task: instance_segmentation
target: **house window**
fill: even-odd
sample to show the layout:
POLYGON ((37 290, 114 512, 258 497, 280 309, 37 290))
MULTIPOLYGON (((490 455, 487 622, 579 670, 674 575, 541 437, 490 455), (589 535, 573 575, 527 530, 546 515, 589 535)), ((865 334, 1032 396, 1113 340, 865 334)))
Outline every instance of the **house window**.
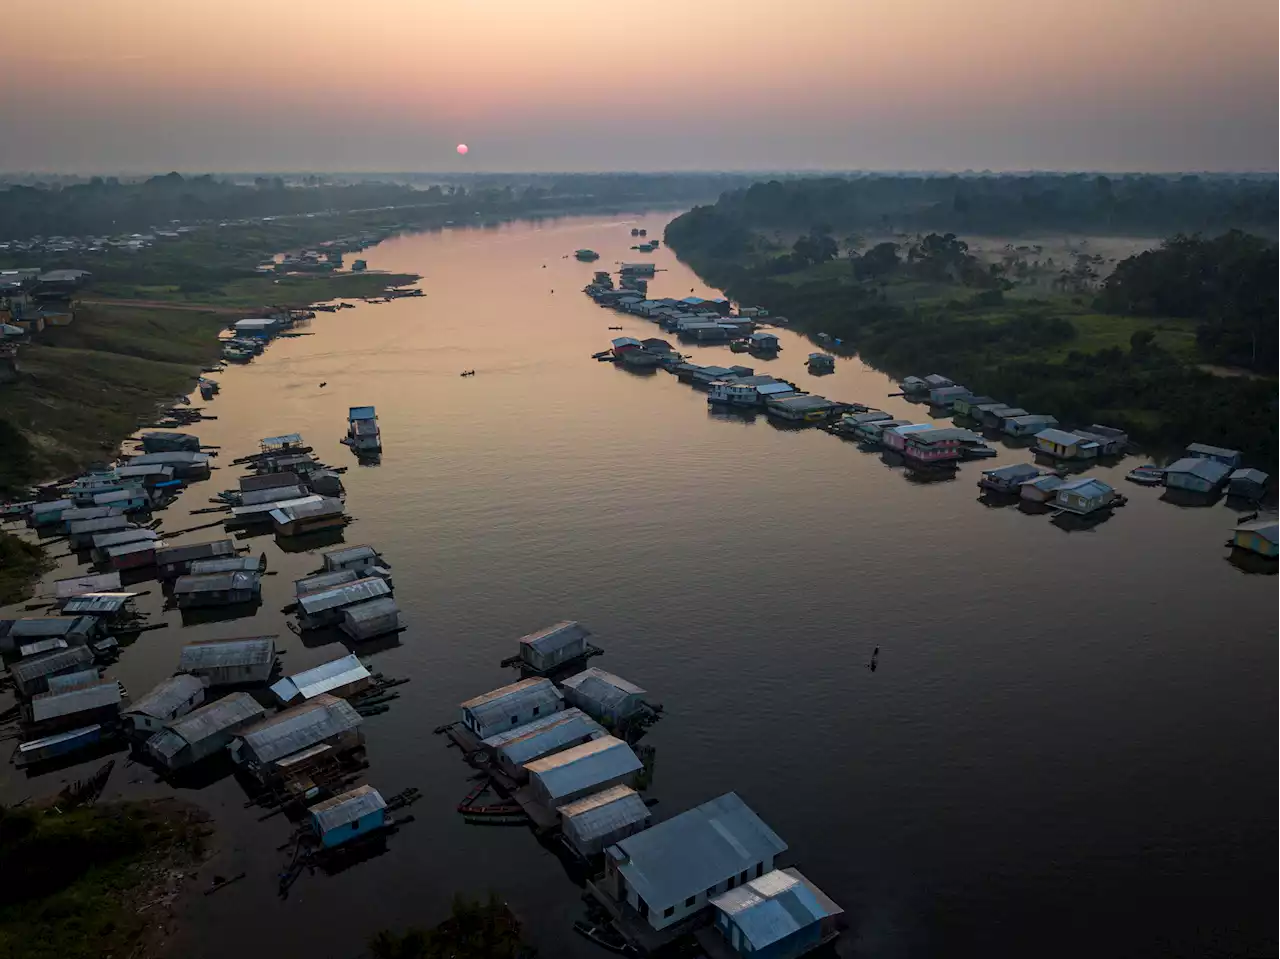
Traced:
POLYGON ((757 879, 763 875, 763 863, 757 863, 756 870, 755 874, 757 879))
POLYGON ((749 880, 750 876, 750 870, 745 870, 740 874, 739 881, 745 884, 749 880))
POLYGON ((707 889, 706 894, 708 899, 713 898, 717 890, 717 886, 713 886, 707 889))
POLYGON ((535 705, 532 710, 532 716, 538 716, 540 712, 540 706, 535 705))
POLYGON ((669 918, 673 916, 675 910, 675 906, 666 908, 663 912, 663 918, 669 918))
POLYGON ((693 907, 696 902, 696 895, 688 897, 685 901, 685 907, 693 907))
POLYGON ((358 831, 360 827, 360 821, 356 820, 351 823, 351 827, 353 831, 358 831))
POLYGON ((727 889, 730 890, 734 889, 736 886, 736 877, 730 877, 727 881, 727 889))
POLYGON ((514 715, 510 717, 510 725, 514 726, 518 725, 518 716, 514 715))

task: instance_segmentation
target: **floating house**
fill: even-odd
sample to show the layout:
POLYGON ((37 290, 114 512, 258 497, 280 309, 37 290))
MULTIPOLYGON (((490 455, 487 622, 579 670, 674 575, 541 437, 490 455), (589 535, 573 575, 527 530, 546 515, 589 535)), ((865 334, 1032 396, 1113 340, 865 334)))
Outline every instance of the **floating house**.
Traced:
MULTIPOLYGON (((17 646, 18 655, 21 660, 47 653, 70 648, 65 640, 58 638, 50 638, 24 643, 17 646)), ((0 634, 4 631, 7 624, 0 622, 0 634)))
POLYGON ((168 452, 144 454, 130 459, 129 466, 165 466, 173 469, 175 478, 184 479, 207 479, 210 474, 210 457, 208 453, 185 451, 168 452))
POLYGON ((119 572, 107 572, 109 573, 91 574, 66 578, 55 581, 54 585, 56 599, 60 605, 75 595, 92 592, 110 592, 120 590, 122 583, 119 572))
POLYGON ((104 734, 103 725, 93 724, 88 726, 25 742, 20 743, 13 757, 14 765, 20 768, 46 762, 101 742, 104 734))
POLYGON ((282 536, 293 536, 344 525, 346 521, 343 502, 335 498, 321 497, 318 502, 299 503, 292 505, 279 505, 270 511, 276 534, 282 536))
POLYGON ((562 695, 550 680, 543 678, 530 678, 489 692, 460 704, 462 724, 481 740, 529 723, 541 717, 561 711, 564 707, 562 695))
POLYGON ((70 524, 70 544, 73 549, 85 549, 91 547, 94 536, 104 533, 121 531, 132 527, 122 510, 114 514, 94 519, 88 519, 75 521, 70 524))
POLYGON ((795 959, 818 948, 839 935, 838 921, 844 911, 795 868, 770 871, 718 896, 711 901, 715 917, 713 927, 734 954, 762 959, 795 959))
POLYGON ((913 432, 925 432, 937 429, 932 424, 924 423, 911 423, 892 427, 883 426, 880 432, 880 440, 886 448, 900 452, 906 449, 906 437, 913 432))
POLYGON ((598 720, 615 726, 645 710, 643 699, 645 690, 611 673, 598 668, 592 667, 563 680, 560 685, 566 702, 598 720))
POLYGON ((1083 436, 1098 443, 1098 455, 1103 456, 1117 455, 1124 452, 1128 444, 1128 435, 1122 430, 1098 424, 1092 424, 1086 429, 1080 429, 1073 431, 1078 435, 1083 436))
POLYGON ((188 714, 203 704, 205 699, 205 686, 198 677, 187 674, 180 674, 164 680, 124 711, 123 718, 134 735, 149 738, 172 721, 188 714))
POLYGON ((234 556, 238 553, 234 541, 230 539, 221 539, 216 541, 157 549, 155 559, 161 579, 170 579, 190 573, 190 564, 197 560, 234 556))
POLYGON ((1101 451, 1100 444, 1089 437, 1055 428, 1048 428, 1035 433, 1035 451, 1057 459, 1072 460, 1085 460, 1096 459, 1101 451))
POLYGON ((929 389, 928 400, 931 406, 947 409, 951 409, 957 400, 973 396, 967 388, 957 384, 929 389))
POLYGON ((1265 557, 1276 558, 1280 553, 1280 523, 1275 516, 1240 523, 1233 529, 1232 546, 1259 554, 1265 557))
POLYGON ((1058 489, 1064 481, 1060 476, 1048 474, 1019 483, 1019 498, 1035 503, 1046 503, 1053 500, 1058 489))
POLYGON ((1013 436, 1033 436, 1045 429, 1058 426, 1058 421, 1053 416, 1040 414, 1012 415, 1007 414, 1002 422, 1002 429, 1004 433, 1013 436))
POLYGON ((239 481, 239 488, 242 493, 258 491, 282 487, 294 487, 302 485, 302 481, 297 473, 283 471, 242 477, 239 481))
POLYGON ((493 753, 493 761, 507 776, 516 781, 522 781, 527 777, 526 764, 538 759, 608 735, 605 729, 578 708, 567 708, 484 739, 482 744, 493 753))
POLYGON ((1205 457, 1184 457, 1165 468, 1165 484, 1167 488, 1181 489, 1204 494, 1212 494, 1218 492, 1227 481, 1232 471, 1231 467, 1217 460, 1205 457))
POLYGON ((261 557, 245 556, 233 556, 212 559, 194 560, 190 563, 190 575, 194 576, 234 572, 241 572, 260 573, 263 561, 261 557))
POLYGON ((299 597, 311 593, 320 592, 364 578, 361 572, 354 570, 340 570, 336 571, 314 574, 295 581, 295 596, 299 597))
POLYGON ((151 498, 140 486, 136 486, 97 494, 93 498, 93 505, 98 506, 109 506, 127 513, 149 510, 151 506, 151 498))
POLYGON ((373 682, 371 673, 353 653, 282 679, 269 688, 283 707, 312 699, 322 694, 345 698, 368 689, 373 682))
POLYGON ((199 677, 208 686, 247 684, 267 681, 276 663, 275 643, 271 637, 251 637, 247 638, 197 641, 184 646, 180 655, 178 670, 199 677))
MULTIPOLYGON (((120 615, 126 608, 128 604, 137 594, 132 592, 116 592, 112 593, 84 593, 71 598, 63 605, 62 612, 68 616, 80 616, 91 617, 108 622, 120 615)), ((86 633, 86 641, 90 642, 95 638, 94 632, 86 633)), ((96 633, 101 633, 103 629, 98 629, 96 633)))
POLYGON ((352 840, 384 828, 387 824, 386 802, 377 790, 370 786, 364 785, 324 801, 307 809, 310 826, 324 848, 334 848, 352 840))
POLYGON ((1268 473, 1255 469, 1238 469, 1231 473, 1228 479, 1228 495, 1253 500, 1259 500, 1264 496, 1269 479, 1268 473))
POLYGON ((166 541, 158 539, 144 539, 105 548, 106 562, 114 570, 119 571, 154 566, 157 552, 168 547, 166 541))
POLYGON ((160 534, 152 530, 139 528, 135 528, 95 535, 92 540, 91 558, 95 563, 104 564, 109 563, 111 555, 110 548, 139 543, 148 543, 154 555, 155 544, 160 538, 160 534))
POLYGON ((52 501, 38 502, 32 504, 27 514, 26 522, 29 527, 36 528, 60 523, 64 512, 74 508, 74 504, 72 500, 64 498, 52 501))
POLYGON ((363 720, 353 707, 344 700, 322 693, 308 702, 288 709, 244 729, 231 746, 232 758, 262 780, 271 779, 276 773, 275 765, 297 753, 319 746, 326 746, 330 755, 338 755, 356 750, 364 743, 360 726, 363 720))
POLYGON ((1242 458, 1240 451, 1197 443, 1193 443, 1188 446, 1185 451, 1189 457, 1207 459, 1219 463, 1232 469, 1239 468, 1242 458))
POLYGON ((591 632, 575 621, 563 621, 522 637, 519 641, 519 659, 522 666, 538 673, 547 673, 584 658, 597 650, 587 642, 591 632))
POLYGON ((952 409, 955 414, 977 419, 977 408, 981 406, 992 406, 1001 405, 991 397, 969 395, 956 398, 952 405, 952 409))
POLYGON ((1003 430, 1005 420, 1028 415, 1028 411, 1022 408, 1003 404, 994 404, 975 407, 976 417, 984 429, 1003 430))
MULTIPOLYGON (((926 393, 932 388, 930 383, 924 378, 913 376, 907 376, 899 385, 900 390, 905 394, 910 395, 915 395, 926 393)), ((937 386, 947 386, 952 385, 950 380, 934 375, 934 378, 946 382, 939 382, 937 386)))
POLYGON ((375 452, 381 449, 380 434, 376 412, 374 406, 363 406, 349 408, 349 422, 347 436, 343 442, 357 452, 375 452))
POLYGON ((362 641, 395 632, 403 628, 399 609, 394 599, 386 596, 342 607, 341 630, 353 640, 362 641))
POLYGON ((871 447, 888 446, 886 439, 890 432, 901 427, 916 425, 909 421, 901 419, 881 419, 877 419, 862 421, 853 427, 853 435, 863 444, 871 447))
POLYGON ((332 470, 317 469, 310 472, 307 479, 307 483, 313 492, 328 497, 341 497, 345 492, 345 488, 338 473, 332 470))
POLYGON ((624 275, 629 274, 636 276, 654 276, 656 272, 656 267, 654 263, 623 262, 620 267, 620 273, 624 275))
POLYGON ((343 621, 343 610, 348 607, 389 596, 391 591, 386 582, 378 577, 366 577, 339 585, 300 595, 297 601, 298 625, 303 629, 312 629, 338 625, 343 621))
MULTIPOLYGON (((774 380, 770 377, 759 377, 763 382, 757 383, 747 382, 737 379, 717 380, 709 384, 708 404, 755 408, 765 405, 766 400, 796 394, 796 389, 792 384, 774 380)), ((757 377, 749 377, 752 381, 757 377)))
POLYGON ((818 352, 813 352, 808 355, 806 362, 807 367, 810 373, 817 374, 834 372, 835 366, 835 357, 830 354, 818 352))
POLYGON ((123 697, 119 682, 97 679, 92 682, 78 684, 63 691, 52 690, 33 696, 27 708, 27 718, 31 727, 44 735, 95 724, 112 725, 118 721, 123 697))
POLYGON ((247 337, 261 339, 269 339, 277 331, 279 323, 274 319, 268 318, 245 318, 234 323, 233 328, 236 337, 247 337))
POLYGON ((141 434, 141 444, 145 453, 155 453, 181 451, 200 452, 200 442, 198 436, 179 432, 165 431, 149 431, 141 434))
POLYGON ((78 671, 50 677, 48 681, 48 693, 62 693, 101 682, 102 678, 99 669, 95 666, 78 671))
POLYGON ((902 453, 908 459, 919 464, 938 464, 959 460, 964 446, 978 444, 982 438, 968 430, 952 427, 909 431, 901 435, 903 440, 902 453))
MULTIPOLYGON (((273 523, 273 510, 290 510, 296 508, 308 508, 322 503, 325 499, 318 495, 310 494, 291 499, 263 502, 233 507, 231 519, 226 521, 228 526, 249 527, 273 523)), ((262 491, 268 493, 274 491, 262 491)))
POLYGON ((220 606, 251 602, 259 599, 261 586, 259 573, 240 571, 194 575, 189 574, 179 577, 175 583, 173 592, 180 608, 207 606, 220 606))
POLYGON ((25 697, 31 697, 48 691, 51 677, 82 671, 94 663, 93 651, 82 645, 49 652, 23 659, 11 665, 10 670, 18 694, 25 697))
POLYGON ((616 906, 625 905, 627 915, 639 916, 653 930, 662 931, 706 910, 718 895, 773 871, 775 858, 789 847, 735 794, 731 792, 632 835, 605 849, 606 875, 594 885, 596 891, 608 896, 616 906))
POLYGON ((1121 501, 1112 487, 1099 479, 1086 477, 1062 481, 1054 492, 1054 505, 1063 510, 1080 515, 1086 515, 1115 505, 1121 501))
POLYGON ((635 790, 625 785, 618 785, 589 795, 559 808, 563 838, 581 857, 588 858, 601 854, 605 848, 646 828, 652 818, 647 805, 635 790))
POLYGON ((72 523, 93 519, 122 515, 122 510, 109 506, 94 506, 77 506, 64 510, 61 515, 61 528, 69 533, 72 523))
POLYGON ((304 499, 313 495, 308 487, 301 485, 293 486, 278 486, 257 490, 245 491, 241 493, 240 502, 242 506, 253 506, 267 503, 276 504, 304 499))
POLYGON ((747 338, 750 349, 754 352, 761 353, 775 353, 781 350, 778 335, 762 331, 758 331, 750 334, 747 338))
POLYGON ((1002 493, 1010 493, 1017 494, 1022 483, 1035 479, 1041 475, 1041 470, 1031 464, 1012 464, 983 471, 977 485, 982 488, 1002 493))
POLYGON ((644 765, 628 744, 612 736, 604 736, 525 764, 532 794, 539 802, 553 809, 590 794, 615 785, 634 785, 644 765))
POLYGON ((840 433, 848 435, 857 435, 859 427, 867 423, 883 422, 892 419, 891 414, 880 410, 868 410, 860 413, 846 413, 833 425, 833 429, 840 433))
POLYGON ((261 720, 266 711, 252 696, 244 692, 237 692, 195 709, 184 716, 166 723, 166 727, 146 741, 145 750, 156 762, 169 771, 180 769, 225 750, 239 732, 261 720))
POLYGON ((388 564, 372 545, 353 545, 329 550, 323 553, 323 567, 326 572, 348 570, 364 571, 374 567, 390 568, 388 564))
POLYGON ((0 620, 0 651, 13 652, 19 647, 40 640, 61 639, 69 646, 83 646, 101 635, 101 624, 93 616, 75 615, 51 617, 34 617, 11 620, 0 620))
POLYGON ((815 394, 788 394, 766 398, 766 412, 781 419, 794 422, 818 422, 840 414, 845 409, 845 405, 815 394))

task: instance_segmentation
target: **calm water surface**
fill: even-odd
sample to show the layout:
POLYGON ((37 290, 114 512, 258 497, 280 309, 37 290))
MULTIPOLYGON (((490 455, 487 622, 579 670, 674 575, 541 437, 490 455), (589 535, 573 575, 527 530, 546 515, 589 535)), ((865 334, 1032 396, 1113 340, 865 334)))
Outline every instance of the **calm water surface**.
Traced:
MULTIPOLYGON (((169 531, 217 518, 184 516, 240 475, 228 462, 266 435, 299 430, 328 463, 354 463, 340 443, 348 405, 376 404, 386 445, 381 465, 348 472, 348 542, 376 544, 391 562, 409 631, 372 657, 380 671, 413 679, 391 711, 366 721, 371 782, 387 794, 418 785, 426 795, 385 854, 335 876, 303 876, 285 902, 274 891, 286 822, 258 822, 229 776, 189 794, 218 815, 225 847, 219 872, 249 879, 190 905, 181 944, 190 957, 354 956, 372 930, 440 921, 454 892, 494 889, 510 901, 547 957, 603 956, 569 930, 582 905, 559 860, 524 830, 466 826, 452 809, 470 787, 468 766, 431 729, 454 718, 457 702, 516 678, 497 666, 521 634, 565 617, 584 621, 607 653, 598 663, 645 687, 668 711, 647 740, 656 746, 655 813, 663 817, 736 789, 791 846, 790 857, 850 913, 846 950, 859 956, 1018 955, 1274 955, 1277 640, 1275 578, 1246 575, 1224 559, 1230 510, 1179 508, 1119 481, 1125 467, 1097 470, 1133 499, 1093 531, 1065 533, 1045 518, 977 502, 977 463, 950 482, 922 483, 834 436, 708 412, 704 395, 664 373, 639 375, 588 359, 616 334, 657 335, 652 324, 602 311, 579 292, 592 271, 632 257, 632 225, 659 235, 668 217, 581 219, 407 236, 362 253, 373 268, 422 272, 427 297, 318 316, 308 337, 280 340, 250 366, 228 369, 201 440, 223 446, 223 467, 162 516, 169 531), (584 245, 603 254, 594 266, 563 257, 584 245), (882 647, 878 672, 863 668, 874 646, 882 647)), ((174 669, 179 647, 192 639, 278 632, 289 672, 339 655, 336 636, 302 642, 284 627, 292 580, 319 565, 316 553, 283 553, 267 535, 247 544, 268 553, 271 570, 259 616, 182 628, 177 612, 162 614, 172 628, 143 634, 112 671, 136 697, 174 669)), ((887 397, 892 381, 851 358, 821 380, 803 371, 808 343, 785 331, 780 359, 745 362, 831 396, 922 419, 924 410, 887 397)), ((653 295, 714 294, 663 249, 653 295)), ((166 793, 143 766, 114 774, 108 796, 166 793)), ((46 793, 91 765, 28 780, 6 776, 4 798, 46 793)), ((695 362, 732 362, 725 347, 694 349, 695 362)), ((1026 451, 1004 449, 998 463, 1026 461, 1026 451)), ((158 613, 158 587, 141 607, 158 613)))

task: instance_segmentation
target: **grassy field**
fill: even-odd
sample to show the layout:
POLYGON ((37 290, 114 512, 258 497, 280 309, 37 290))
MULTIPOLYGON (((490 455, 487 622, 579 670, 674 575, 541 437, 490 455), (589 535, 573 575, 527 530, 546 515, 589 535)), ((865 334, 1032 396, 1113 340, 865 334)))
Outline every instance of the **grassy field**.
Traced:
POLYGON ((106 283, 87 291, 85 297, 90 300, 108 297, 256 310, 270 306, 285 308, 301 308, 317 302, 340 298, 377 297, 388 287, 408 285, 420 278, 413 274, 377 273, 358 273, 309 276, 256 276, 239 278, 205 288, 201 285, 106 283))
POLYGON ((105 804, 62 812, 51 806, 0 809, 0 857, 7 865, 0 877, 0 959, 87 959, 101 957, 144 957, 152 954, 159 908, 147 913, 139 908, 177 890, 174 883, 202 857, 207 818, 193 808, 173 801, 105 804))
POLYGON ((51 568, 52 563, 41 548, 6 532, 0 531, 0 606, 16 603, 29 598, 32 593, 32 584, 41 574, 51 568))

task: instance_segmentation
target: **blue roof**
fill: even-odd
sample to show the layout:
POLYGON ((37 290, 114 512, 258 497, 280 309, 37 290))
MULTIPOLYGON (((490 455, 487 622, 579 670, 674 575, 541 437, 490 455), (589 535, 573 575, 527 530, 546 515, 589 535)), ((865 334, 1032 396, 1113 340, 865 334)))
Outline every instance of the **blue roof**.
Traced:
POLYGON ((1184 457, 1165 468, 1166 475, 1171 474, 1190 473, 1212 484, 1218 484, 1231 473, 1231 468, 1216 460, 1197 457, 1184 457))
POLYGON ((1062 482, 1057 488, 1059 492, 1076 492, 1089 497, 1107 494, 1113 491, 1112 487, 1100 480, 1090 477, 1082 477, 1062 482))
POLYGON ((712 900, 712 905, 729 916, 755 950, 760 950, 824 919, 842 911, 795 869, 772 871, 712 900))
POLYGON ((359 407, 353 407, 349 408, 349 420, 369 420, 376 419, 376 414, 375 407, 371 406, 361 406, 359 407))

